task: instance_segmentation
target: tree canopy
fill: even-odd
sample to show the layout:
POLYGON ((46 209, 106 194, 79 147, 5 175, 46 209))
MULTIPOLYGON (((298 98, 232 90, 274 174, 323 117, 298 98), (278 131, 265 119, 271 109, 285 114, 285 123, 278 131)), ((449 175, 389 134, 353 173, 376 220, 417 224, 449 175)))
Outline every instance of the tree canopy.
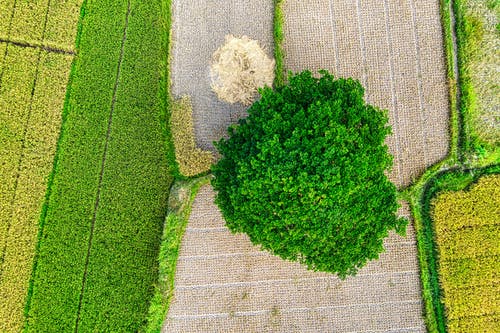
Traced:
POLYGON ((396 189, 386 176, 392 165, 392 158, 384 141, 391 130, 388 124, 387 112, 364 102, 364 88, 356 79, 335 78, 326 71, 320 71, 321 77, 315 78, 309 70, 289 77, 289 84, 273 89, 265 88, 260 91, 262 97, 249 108, 247 117, 228 129, 229 136, 215 144, 222 158, 212 167, 214 177, 212 183, 217 193, 216 201, 231 231, 247 233, 253 243, 285 259, 299 261, 311 269, 336 273, 342 278, 354 274, 371 259, 376 259, 383 250, 383 240, 391 229, 404 233, 407 221, 397 217, 396 189))

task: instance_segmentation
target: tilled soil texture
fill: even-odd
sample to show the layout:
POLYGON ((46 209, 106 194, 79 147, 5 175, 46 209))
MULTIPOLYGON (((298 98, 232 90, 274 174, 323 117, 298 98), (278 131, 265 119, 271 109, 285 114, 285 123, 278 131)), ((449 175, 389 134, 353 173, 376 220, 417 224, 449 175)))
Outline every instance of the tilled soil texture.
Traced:
POLYGON ((211 89, 210 66, 213 53, 224 43, 226 35, 247 36, 258 41, 270 58, 273 53, 273 40, 272 36, 273 18, 273 2, 268 0, 231 0, 222 2, 215 0, 194 0, 188 1, 172 0, 173 13, 171 67, 171 93, 175 99, 185 95, 190 96, 192 100, 194 129, 197 146, 205 150, 215 151, 213 144, 226 134, 227 127, 245 115, 246 107, 238 103, 230 104, 220 101, 211 89))
MULTIPOLYGON (((221 214, 213 202, 215 194, 210 186, 204 186, 194 201, 192 212, 181 247, 178 260, 174 294, 163 332, 355 332, 425 332, 421 311, 422 307, 414 230, 410 226, 406 239, 392 233, 385 243, 386 252, 380 255, 380 260, 371 262, 355 276, 342 281, 334 275, 308 271, 299 264, 286 261, 262 251, 251 244, 247 236, 242 234, 231 234, 225 226, 221 214)), ((408 209, 405 205, 401 212, 408 216, 408 209)))
POLYGON ((449 108, 442 34, 438 1, 428 0, 417 1, 411 0, 389 1, 385 0, 288 0, 284 2, 285 24, 285 67, 291 71, 327 69, 339 77, 353 77, 359 79, 366 89, 366 101, 381 108, 389 110, 389 120, 393 133, 386 141, 394 158, 394 166, 389 178, 399 187, 409 185, 428 167, 443 159, 448 151, 449 108))

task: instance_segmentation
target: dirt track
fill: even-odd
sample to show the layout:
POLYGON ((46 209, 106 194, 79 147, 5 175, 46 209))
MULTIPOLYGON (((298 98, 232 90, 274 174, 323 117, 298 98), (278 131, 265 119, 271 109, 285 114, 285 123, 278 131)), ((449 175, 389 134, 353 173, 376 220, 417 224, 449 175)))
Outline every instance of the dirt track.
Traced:
POLYGON ((448 96, 442 35, 438 2, 434 0, 396 0, 287 0, 284 5, 285 17, 285 66, 292 71, 326 69, 338 76, 358 77, 366 89, 366 101, 389 111, 390 122, 394 133, 387 141, 390 151, 394 156, 394 167, 390 178, 399 186, 407 186, 428 167, 444 158, 448 150, 448 129, 449 119, 448 96))
MULTIPOLYGON (((423 316, 415 234, 411 226, 406 239, 392 234, 386 241, 386 251, 379 260, 371 262, 355 277, 342 281, 332 275, 309 272, 296 263, 285 262, 251 245, 246 235, 232 235, 224 226, 224 221, 213 202, 214 194, 210 186, 202 188, 194 203, 193 210, 182 244, 176 274, 174 295, 163 331, 170 332, 426 332, 423 316)), ((390 177, 399 186, 406 186, 429 166, 444 158, 448 149, 448 100, 438 3, 430 0, 416 1, 362 0, 286 0, 285 5, 285 63, 288 69, 294 70, 327 68, 338 76, 353 76, 360 79, 367 90, 366 101, 388 110, 394 133, 387 141, 396 165, 390 177)), ((173 52, 173 91, 175 95, 190 93, 195 101, 195 133, 201 148, 212 149, 211 142, 224 134, 226 126, 244 114, 242 110, 218 104, 208 86, 208 65, 207 58, 220 43, 209 38, 208 46, 184 44, 187 49, 173 52)), ((224 18, 224 27, 213 25, 222 12, 229 15, 232 10, 201 6, 198 2, 194 8, 200 16, 187 18, 188 4, 174 6, 174 21, 186 23, 185 31, 175 34, 177 42, 183 33, 188 41, 203 34, 212 34, 222 40, 231 27, 241 27, 236 23, 238 19, 261 32, 251 37, 270 43, 269 18, 272 1, 262 1, 254 17, 224 18)), ((409 215, 406 206, 401 213, 409 215)), ((237 6, 234 0, 228 7, 237 6)))
POLYGON ((308 271, 296 263, 284 261, 253 246, 244 234, 233 235, 226 229, 221 214, 213 203, 214 193, 210 186, 204 186, 194 201, 193 209, 180 251, 175 282, 174 296, 163 332, 355 332, 371 332, 380 330, 390 332, 425 332, 421 311, 422 306, 420 297, 419 276, 414 232, 410 227, 409 236, 405 238, 392 234, 385 242, 386 252, 376 261, 371 262, 354 277, 341 281, 334 275, 308 271))

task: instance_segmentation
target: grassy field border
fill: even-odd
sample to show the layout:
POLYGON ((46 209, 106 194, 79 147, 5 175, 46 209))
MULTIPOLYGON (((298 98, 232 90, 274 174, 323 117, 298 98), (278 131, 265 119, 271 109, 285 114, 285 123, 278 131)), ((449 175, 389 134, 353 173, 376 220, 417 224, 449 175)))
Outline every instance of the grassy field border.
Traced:
POLYGON ((159 268, 159 276, 158 283, 155 287, 155 292, 150 305, 147 325, 141 329, 141 332, 154 333, 159 333, 165 320, 173 294, 174 288, 174 280, 180 246, 191 211, 192 205, 199 189, 210 182, 210 176, 206 176, 195 179, 189 180, 177 180, 173 185, 169 195, 169 210, 165 222, 161 246, 158 260, 159 268))
POLYGON ((283 7, 285 0, 273 0, 274 5, 273 26, 274 49, 275 67, 275 72, 274 87, 279 87, 284 85, 286 77, 284 76, 286 75, 284 67, 284 48, 283 44, 284 40, 284 16, 283 7))
POLYGON ((467 93, 472 89, 468 80, 463 78, 466 64, 463 58, 463 45, 461 40, 465 37, 461 29, 462 21, 456 17, 456 9, 458 0, 440 0, 440 11, 442 26, 449 92, 450 120, 450 143, 448 156, 442 161, 428 168, 420 178, 412 185, 401 192, 401 197, 407 200, 410 204, 415 223, 422 290, 422 294, 425 310, 425 320, 429 332, 446 332, 446 320, 444 310, 444 306, 441 301, 441 291, 437 266, 437 255, 430 217, 429 206, 427 201, 434 185, 445 174, 466 170, 474 174, 482 172, 480 167, 486 168, 493 163, 498 160, 498 152, 488 156, 481 162, 468 160, 467 156, 471 153, 471 138, 468 134, 468 128, 470 101, 471 95, 467 93))
POLYGON ((464 7, 464 1, 460 0, 441 0, 449 4, 442 7, 455 17, 456 52, 458 72, 458 83, 460 88, 459 111, 462 123, 462 132, 463 142, 462 146, 463 152, 465 158, 464 162, 469 166, 479 166, 483 167, 500 160, 500 149, 480 139, 478 135, 474 131, 472 121, 473 115, 476 109, 476 96, 469 72, 468 62, 471 61, 471 53, 478 47, 474 40, 474 32, 477 28, 466 15, 464 7))

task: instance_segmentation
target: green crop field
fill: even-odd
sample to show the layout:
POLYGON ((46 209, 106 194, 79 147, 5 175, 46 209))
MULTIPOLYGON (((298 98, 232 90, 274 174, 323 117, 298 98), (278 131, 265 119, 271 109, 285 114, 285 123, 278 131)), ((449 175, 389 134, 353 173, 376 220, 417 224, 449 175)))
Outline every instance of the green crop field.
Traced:
POLYGON ((500 331, 499 313, 500 309, 500 248, 498 240, 500 239, 500 175, 492 175, 482 177, 477 184, 473 185, 468 191, 451 192, 443 192, 433 201, 433 214, 438 252, 440 277, 449 332, 495 332, 500 331))
POLYGON ((84 8, 79 39, 78 56, 73 69, 52 183, 40 234, 38 254, 32 287, 32 295, 28 304, 28 332, 60 331, 109 331, 113 332, 136 331, 145 319, 157 274, 157 257, 162 227, 166 212, 166 201, 171 180, 166 159, 166 147, 163 127, 165 122, 158 98, 160 87, 162 53, 162 21, 159 1, 88 1, 84 8))

